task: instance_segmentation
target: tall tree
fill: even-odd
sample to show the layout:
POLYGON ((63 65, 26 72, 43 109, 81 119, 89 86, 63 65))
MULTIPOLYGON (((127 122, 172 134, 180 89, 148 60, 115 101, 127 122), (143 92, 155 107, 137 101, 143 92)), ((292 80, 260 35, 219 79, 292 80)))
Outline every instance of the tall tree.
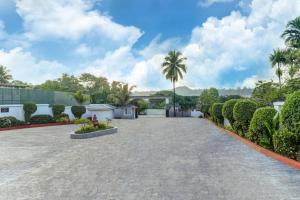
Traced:
POLYGON ((281 67, 281 65, 285 63, 286 62, 285 58, 285 54, 283 50, 277 49, 272 52, 274 53, 270 55, 270 58, 269 58, 272 65, 272 67, 273 67, 277 66, 276 73, 277 77, 278 76, 279 81, 279 85, 280 89, 282 85, 281 82, 281 78, 283 73, 281 67))
POLYGON ((120 106, 124 106, 128 105, 132 91, 136 86, 130 86, 127 84, 122 83, 114 81, 112 84, 111 92, 110 97, 111 101, 116 105, 120 106))
POLYGON ((291 47, 298 48, 300 48, 300 16, 293 20, 289 21, 284 32, 283 32, 282 36, 285 40, 286 44, 291 47))
POLYGON ((12 74, 11 76, 10 72, 5 66, 1 65, 0 66, 0 83, 5 84, 9 83, 10 80, 12 80, 12 74))
POLYGON ((174 50, 172 52, 171 50, 165 58, 164 57, 164 62, 162 63, 163 73, 165 75, 166 79, 171 81, 173 84, 173 96, 174 116, 176 116, 175 105, 176 105, 175 88, 175 84, 178 80, 183 78, 183 73, 186 73, 187 68, 184 62, 186 59, 187 58, 183 57, 181 52, 174 50))

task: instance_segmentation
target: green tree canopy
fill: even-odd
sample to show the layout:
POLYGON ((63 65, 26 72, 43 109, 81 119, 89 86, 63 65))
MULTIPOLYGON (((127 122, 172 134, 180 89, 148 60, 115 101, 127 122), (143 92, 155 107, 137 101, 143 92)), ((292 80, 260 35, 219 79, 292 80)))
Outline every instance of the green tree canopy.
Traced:
POLYGON ((0 66, 0 84, 5 84, 9 83, 12 79, 12 74, 11 76, 10 72, 5 66, 1 65, 0 66))

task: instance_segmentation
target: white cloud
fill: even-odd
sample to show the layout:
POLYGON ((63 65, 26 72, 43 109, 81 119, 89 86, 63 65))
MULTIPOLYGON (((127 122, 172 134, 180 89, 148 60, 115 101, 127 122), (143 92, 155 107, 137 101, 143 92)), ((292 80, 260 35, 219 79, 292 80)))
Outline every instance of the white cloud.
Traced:
POLYGON ((84 57, 90 55, 92 52, 91 48, 89 47, 85 44, 82 44, 78 46, 79 47, 75 49, 75 52, 76 54, 84 57))
POLYGON ((20 80, 35 84, 43 82, 49 79, 53 79, 59 77, 63 73, 69 71, 65 66, 55 61, 39 60, 32 56, 30 52, 26 52, 21 48, 15 48, 8 51, 0 50, 0 64, 5 66, 12 72, 14 80, 20 80))
POLYGON ((109 40, 113 43, 114 42, 120 45, 131 45, 135 43, 142 34, 142 32, 137 28, 133 26, 124 26, 112 21, 110 17, 104 15, 93 9, 93 2, 90 0, 45 0, 41 1, 31 0, 17 0, 16 6, 18 14, 23 18, 27 37, 32 40, 36 40, 49 39, 49 37, 68 39, 77 40, 88 35, 93 35, 99 40, 109 40))
POLYGON ((198 2, 198 6, 199 5, 203 7, 208 7, 216 3, 225 3, 235 1, 233 0, 201 0, 198 2))

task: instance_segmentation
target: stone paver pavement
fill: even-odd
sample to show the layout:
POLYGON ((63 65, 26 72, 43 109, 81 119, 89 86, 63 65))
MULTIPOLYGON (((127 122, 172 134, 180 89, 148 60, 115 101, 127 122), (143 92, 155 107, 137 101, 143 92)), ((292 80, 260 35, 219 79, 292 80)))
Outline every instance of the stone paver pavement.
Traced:
POLYGON ((293 200, 300 199, 300 172, 258 153, 232 138, 210 123, 203 119, 181 118, 174 119, 158 118, 141 118, 137 120, 114 120, 113 123, 120 128, 118 134, 83 140, 71 140, 68 135, 76 126, 63 126, 17 130, 0 132, 0 199, 17 200, 22 199, 65 200, 63 199, 78 200, 100 199, 107 200, 215 200, 223 199, 234 200, 276 199, 281 200, 293 200))

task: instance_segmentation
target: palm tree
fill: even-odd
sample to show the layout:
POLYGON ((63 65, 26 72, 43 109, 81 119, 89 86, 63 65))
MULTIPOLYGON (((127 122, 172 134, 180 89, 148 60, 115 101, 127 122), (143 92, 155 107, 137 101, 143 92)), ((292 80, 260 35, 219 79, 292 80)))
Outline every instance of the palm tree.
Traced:
POLYGON ((13 77, 9 74, 9 70, 5 67, 6 66, 0 65, 0 85, 1 83, 4 84, 10 83, 9 82, 12 78, 13 77))
POLYGON ((130 86, 127 84, 122 83, 118 82, 113 82, 112 85, 112 93, 110 96, 111 101, 116 105, 123 106, 129 105, 128 104, 130 100, 130 96, 132 92, 132 90, 137 86, 130 86))
POLYGON ((283 73, 281 67, 281 65, 285 63, 285 55, 284 51, 280 50, 281 49, 277 49, 272 52, 274 53, 270 55, 270 61, 272 65, 272 67, 276 66, 277 64, 276 75, 278 76, 279 82, 279 86, 281 89, 281 78, 283 73))
POLYGON ((174 115, 176 118, 175 105, 175 101, 176 103, 175 96, 175 84, 178 80, 179 78, 182 79, 183 77, 183 73, 186 73, 187 68, 184 62, 186 59, 187 58, 183 57, 181 52, 174 50, 172 52, 171 50, 165 58, 164 57, 164 62, 162 63, 163 73, 168 81, 170 79, 173 84, 173 92, 174 98, 173 102, 174 110, 174 115))
POLYGON ((282 37, 285 38, 285 42, 290 46, 297 48, 300 48, 300 16, 293 20, 289 21, 286 27, 286 30, 283 32, 282 37))

